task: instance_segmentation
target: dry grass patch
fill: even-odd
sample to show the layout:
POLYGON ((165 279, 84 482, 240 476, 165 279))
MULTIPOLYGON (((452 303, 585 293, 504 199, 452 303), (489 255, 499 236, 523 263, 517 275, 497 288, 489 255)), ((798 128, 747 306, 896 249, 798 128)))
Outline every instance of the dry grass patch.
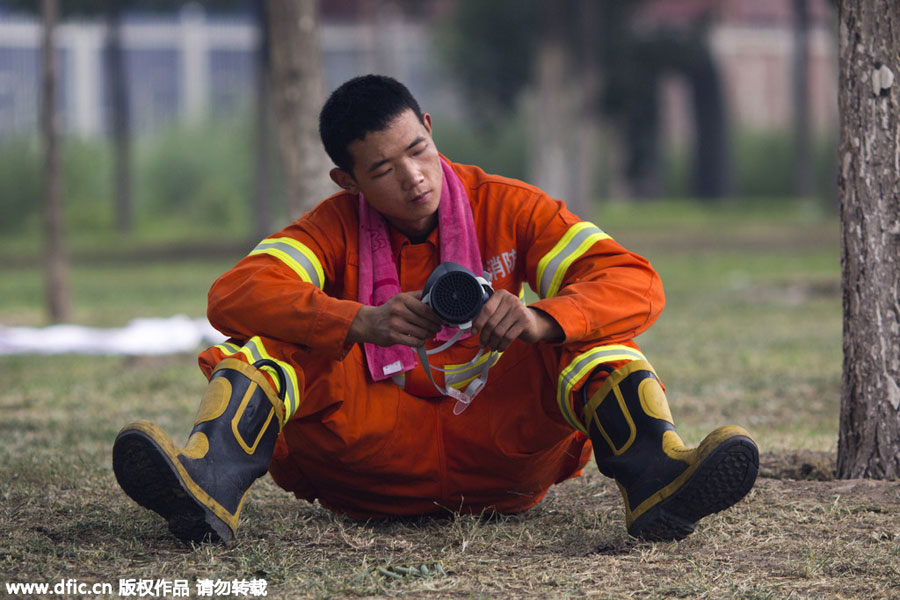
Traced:
MULTIPOLYGON (((360 523, 294 499, 265 478, 252 489, 236 541, 228 546, 186 547, 170 536, 162 520, 131 502, 116 485, 110 466, 110 446, 120 426, 139 418, 152 419, 183 443, 205 385, 192 356, 133 359, 102 357, 0 357, 0 582, 54 582, 64 578, 117 583, 120 578, 187 579, 196 598, 196 579, 266 579, 270 598, 674 598, 811 599, 900 598, 900 482, 833 481, 840 385, 840 302, 836 220, 784 222, 783 211, 738 212, 704 220, 680 207, 655 206, 641 209, 641 229, 618 227, 614 213, 596 221, 629 247, 648 256, 663 276, 669 301, 665 313, 640 342, 669 388, 672 410, 685 441, 695 444, 713 427, 729 422, 745 425, 762 446, 762 477, 747 498, 731 510, 704 520, 694 535, 678 543, 640 543, 626 536, 619 490, 591 466, 583 477, 553 488, 538 507, 519 516, 446 516, 360 523)), ((224 267, 129 265, 132 279, 97 276, 82 278, 86 297, 104 299, 84 307, 98 324, 114 324, 113 316, 132 307, 135 317, 184 311, 204 298, 207 285, 224 267)), ((0 320, 26 323, 39 295, 15 292, 39 289, 39 274, 30 272, 24 288, 17 272, 1 291, 0 320)), ((634 221, 634 210, 622 208, 619 224, 634 221)))
POLYGON ((747 499, 728 512, 705 519, 693 536, 676 543, 640 543, 625 534, 618 489, 591 467, 585 476, 553 488, 539 507, 518 516, 461 516, 358 522, 294 499, 265 478, 253 489, 237 539, 231 545, 186 547, 170 537, 161 519, 131 503, 117 487, 109 470, 68 456, 16 476, 3 488, 0 512, 0 569, 4 581, 55 581, 72 576, 88 582, 116 582, 123 578, 199 579, 267 579, 270 598, 388 597, 451 598, 893 598, 900 594, 900 483, 868 481, 803 481, 762 478, 747 499))

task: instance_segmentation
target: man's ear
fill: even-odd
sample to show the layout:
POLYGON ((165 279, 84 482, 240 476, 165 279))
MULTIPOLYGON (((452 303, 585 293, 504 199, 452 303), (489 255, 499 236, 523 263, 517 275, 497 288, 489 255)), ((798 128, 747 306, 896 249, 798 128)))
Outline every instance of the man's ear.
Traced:
POLYGON ((346 171, 338 168, 333 168, 329 173, 331 179, 340 187, 353 194, 360 193, 356 182, 352 175, 346 171))

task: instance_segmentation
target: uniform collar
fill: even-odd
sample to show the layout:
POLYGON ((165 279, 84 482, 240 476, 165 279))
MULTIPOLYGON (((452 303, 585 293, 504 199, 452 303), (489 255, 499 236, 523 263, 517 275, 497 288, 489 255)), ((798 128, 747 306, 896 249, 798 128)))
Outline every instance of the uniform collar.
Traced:
MULTIPOLYGON (((391 245, 393 249, 398 250, 408 245, 414 245, 406 235, 400 232, 388 223, 388 228, 390 233, 391 245)), ((435 227, 422 244, 429 244, 435 248, 438 248, 438 227, 435 227)))

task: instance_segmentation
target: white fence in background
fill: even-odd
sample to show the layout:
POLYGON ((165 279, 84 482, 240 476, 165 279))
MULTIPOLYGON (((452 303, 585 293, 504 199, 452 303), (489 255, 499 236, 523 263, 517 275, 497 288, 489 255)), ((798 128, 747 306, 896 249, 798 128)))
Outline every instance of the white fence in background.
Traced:
MULTIPOLYGON (((172 16, 130 17, 124 21, 122 31, 132 124, 136 132, 150 131, 176 120, 192 121, 229 114, 252 103, 259 32, 250 16, 224 18, 206 14, 200 5, 190 5, 172 16)), ((370 71, 393 75, 408 84, 423 104, 453 108, 452 97, 435 68, 428 27, 398 19, 387 22, 367 24, 324 24, 321 35, 327 84, 330 90, 352 76, 370 71)), ((60 99, 66 132, 87 137, 102 135, 108 130, 106 117, 109 98, 105 62, 108 33, 103 21, 67 21, 59 25, 57 40, 60 57, 60 99)), ((14 135, 31 133, 37 129, 40 101, 40 69, 41 27, 37 19, 0 14, 0 142, 14 135)))

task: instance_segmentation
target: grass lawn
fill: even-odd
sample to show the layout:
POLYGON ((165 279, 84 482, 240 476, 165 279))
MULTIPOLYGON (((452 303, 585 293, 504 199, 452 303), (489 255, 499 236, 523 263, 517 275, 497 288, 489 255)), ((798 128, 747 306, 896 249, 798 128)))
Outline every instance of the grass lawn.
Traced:
MULTIPOLYGON (((136 418, 152 419, 183 443, 205 385, 192 354, 160 357, 0 356, 0 597, 18 597, 3 588, 7 582, 55 582, 72 577, 88 584, 111 582, 116 598, 121 580, 188 580, 192 597, 199 597, 197 580, 266 581, 268 597, 549 598, 891 598, 900 595, 900 483, 829 480, 837 443, 841 358, 841 319, 837 220, 795 203, 704 209, 688 203, 604 207, 594 221, 628 247, 648 257, 662 275, 669 303, 659 322, 638 341, 667 384, 672 410, 684 439, 695 444, 709 428, 729 422, 746 426, 764 451, 763 475, 747 499, 731 510, 704 520, 694 535, 678 543, 639 543, 627 537, 618 489, 590 467, 582 477, 553 488, 540 506, 521 515, 488 519, 466 516, 359 523, 294 499, 265 478, 251 490, 236 540, 227 546, 186 547, 170 537, 161 519, 133 504, 117 487, 110 466, 110 446, 119 427, 136 418), (785 479, 789 475, 823 481, 785 479)), ((140 316, 202 315, 208 284, 242 255, 238 246, 196 256, 192 249, 164 251, 133 248, 114 260, 97 251, 77 253, 72 278, 78 323, 113 327, 140 316)), ((36 260, 0 242, 0 325, 41 325, 40 279, 36 260)))

